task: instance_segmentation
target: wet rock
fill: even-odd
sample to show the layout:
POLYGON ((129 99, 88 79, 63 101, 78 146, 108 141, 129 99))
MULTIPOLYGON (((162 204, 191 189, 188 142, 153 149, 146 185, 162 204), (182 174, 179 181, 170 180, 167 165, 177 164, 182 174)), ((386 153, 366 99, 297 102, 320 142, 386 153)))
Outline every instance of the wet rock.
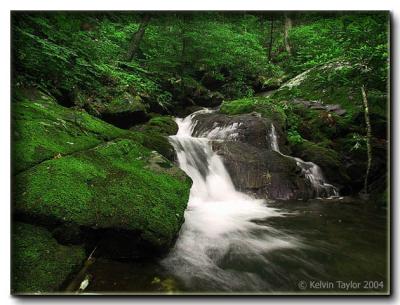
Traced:
POLYGON ((286 157, 277 152, 270 150, 257 148, 253 146, 243 143, 229 141, 225 142, 220 142, 214 141, 212 145, 213 149, 221 156, 235 186, 238 190, 252 194, 259 198, 280 199, 284 200, 301 198, 304 199, 310 198, 313 194, 310 186, 301 174, 301 170, 297 166, 294 160, 286 157))
POLYGON ((320 166, 323 172, 326 179, 330 182, 336 185, 340 186, 345 187, 350 180, 347 174, 344 166, 341 161, 338 153, 333 150, 308 141, 304 141, 304 142, 296 144, 291 147, 293 155, 302 159, 305 161, 310 161, 320 166))
POLYGON ((233 116, 217 113, 205 113, 197 115, 194 118, 197 122, 193 132, 193 136, 198 137, 203 137, 207 136, 212 139, 217 140, 229 140, 248 144, 261 149, 267 149, 271 147, 270 138, 267 136, 270 131, 272 121, 261 117, 259 113, 254 112, 252 113, 233 116))

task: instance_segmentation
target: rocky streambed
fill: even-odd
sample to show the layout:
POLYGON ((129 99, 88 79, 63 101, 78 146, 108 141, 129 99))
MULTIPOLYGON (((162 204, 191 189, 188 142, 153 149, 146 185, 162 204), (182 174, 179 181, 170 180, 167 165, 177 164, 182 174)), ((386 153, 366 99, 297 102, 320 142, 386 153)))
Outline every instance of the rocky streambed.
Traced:
MULTIPOLYGON (((284 85, 266 96, 225 101, 217 95, 211 104, 199 99, 199 103, 217 109, 198 111, 184 119, 174 120, 172 116, 151 114, 128 98, 117 99, 106 107, 101 103, 92 109, 66 108, 48 94, 36 89, 21 89, 15 92, 12 106, 13 142, 13 256, 12 293, 29 293, 76 292, 81 282, 88 280, 87 292, 285 292, 299 291, 298 280, 377 280, 385 284, 367 291, 388 291, 387 272, 388 265, 386 196, 386 120, 372 110, 374 136, 372 140, 373 160, 370 175, 371 198, 367 203, 356 198, 363 185, 367 157, 356 134, 363 134, 362 113, 357 107, 345 108, 346 101, 357 98, 352 88, 338 88, 336 96, 314 87, 312 73, 307 73, 288 86, 284 85)), ((194 105, 181 110, 187 114, 200 108, 194 105)), ((316 69, 323 75, 331 66, 316 69)))

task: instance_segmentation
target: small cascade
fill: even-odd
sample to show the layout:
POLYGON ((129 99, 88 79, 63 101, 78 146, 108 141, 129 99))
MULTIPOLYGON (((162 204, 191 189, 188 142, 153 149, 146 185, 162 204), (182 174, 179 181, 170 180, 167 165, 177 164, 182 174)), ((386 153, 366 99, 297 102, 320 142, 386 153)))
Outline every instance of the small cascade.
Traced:
POLYGON ((339 195, 338 189, 334 186, 326 182, 321 169, 318 165, 312 162, 306 162, 299 158, 286 155, 282 154, 279 149, 278 139, 276 131, 274 124, 271 124, 271 129, 269 135, 272 150, 277 152, 286 157, 295 160, 297 165, 301 170, 304 176, 310 183, 315 193, 316 197, 338 197, 339 195))
POLYGON ((193 182, 183 225, 178 240, 170 253, 161 263, 164 267, 190 287, 195 287, 199 290, 238 291, 265 290, 268 286, 264 278, 252 271, 254 263, 264 268, 261 274, 269 271, 269 263, 266 257, 267 253, 279 249, 296 247, 297 243, 296 239, 270 227, 256 223, 270 217, 283 217, 278 210, 268 207, 265 200, 253 198, 236 190, 220 156, 211 149, 210 141, 217 136, 227 136, 234 128, 214 129, 200 137, 193 137, 192 133, 196 123, 194 116, 210 110, 201 110, 183 119, 176 119, 179 129, 175 136, 171 136, 170 140, 176 151, 179 165, 191 178, 193 182), (220 263, 225 261, 226 267, 220 263))
POLYGON ((271 129, 269 134, 271 146, 271 148, 273 151, 280 152, 278 142, 278 140, 274 124, 271 124, 271 129))

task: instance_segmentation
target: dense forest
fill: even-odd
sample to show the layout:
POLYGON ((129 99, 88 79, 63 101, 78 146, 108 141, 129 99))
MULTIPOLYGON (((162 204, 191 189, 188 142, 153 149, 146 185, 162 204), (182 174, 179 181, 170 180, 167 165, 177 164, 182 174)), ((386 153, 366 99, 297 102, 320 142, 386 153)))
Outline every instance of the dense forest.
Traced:
MULTIPOLYGON (((387 12, 286 12, 12 12, 12 102, 13 178, 13 293, 75 292, 87 277, 94 256, 115 260, 135 260, 145 257, 165 255, 173 246, 183 221, 193 179, 177 167, 176 145, 167 139, 179 130, 173 117, 184 117, 204 107, 217 112, 200 114, 194 133, 201 135, 211 126, 227 126, 233 122, 244 127, 242 145, 212 143, 213 149, 222 156, 236 189, 260 198, 308 201, 316 197, 328 197, 327 184, 351 202, 386 210, 388 196, 387 173, 389 103, 389 16, 387 12), (322 183, 325 194, 309 186, 315 182, 303 172, 311 161, 319 166, 328 183, 322 183)), ((156 291, 175 291, 167 280, 153 280, 156 291)))

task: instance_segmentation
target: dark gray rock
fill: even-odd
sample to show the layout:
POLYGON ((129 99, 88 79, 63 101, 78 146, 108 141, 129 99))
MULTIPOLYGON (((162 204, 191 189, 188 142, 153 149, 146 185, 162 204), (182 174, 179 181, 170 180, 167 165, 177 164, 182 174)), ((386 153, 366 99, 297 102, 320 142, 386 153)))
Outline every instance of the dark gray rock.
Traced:
MULTIPOLYGON (((193 132, 193 136, 200 137, 208 135, 208 137, 214 140, 226 140, 245 143, 261 149, 271 149, 271 143, 270 138, 268 135, 271 131, 272 121, 266 118, 262 118, 259 114, 254 112, 254 113, 231 116, 218 113, 209 113, 199 114, 194 118, 197 122, 193 132)), ((276 130, 279 135, 282 135, 282 129, 278 126, 276 126, 276 130)), ((279 139, 284 139, 283 136, 279 136, 279 139)))
POLYGON ((303 106, 303 107, 315 110, 323 110, 325 111, 334 113, 340 116, 344 115, 348 112, 346 110, 342 108, 339 104, 322 104, 321 102, 317 101, 310 101, 298 99, 295 99, 290 102, 296 105, 303 106))
POLYGON ((326 110, 327 111, 336 111, 341 109, 340 105, 336 104, 328 104, 328 106, 327 104, 325 108, 326 110))
POLYGON ((223 142, 217 141, 213 141, 212 146, 214 151, 221 156, 236 188, 241 191, 252 194, 259 198, 280 199, 286 200, 289 199, 307 199, 312 197, 313 193, 312 189, 307 180, 301 175, 301 171, 297 166, 295 160, 284 156, 278 152, 270 150, 257 148, 248 144, 237 142, 227 141, 223 142))
POLYGON ((334 110, 333 112, 340 116, 342 116, 346 114, 348 112, 344 109, 336 109, 338 110, 334 110))

